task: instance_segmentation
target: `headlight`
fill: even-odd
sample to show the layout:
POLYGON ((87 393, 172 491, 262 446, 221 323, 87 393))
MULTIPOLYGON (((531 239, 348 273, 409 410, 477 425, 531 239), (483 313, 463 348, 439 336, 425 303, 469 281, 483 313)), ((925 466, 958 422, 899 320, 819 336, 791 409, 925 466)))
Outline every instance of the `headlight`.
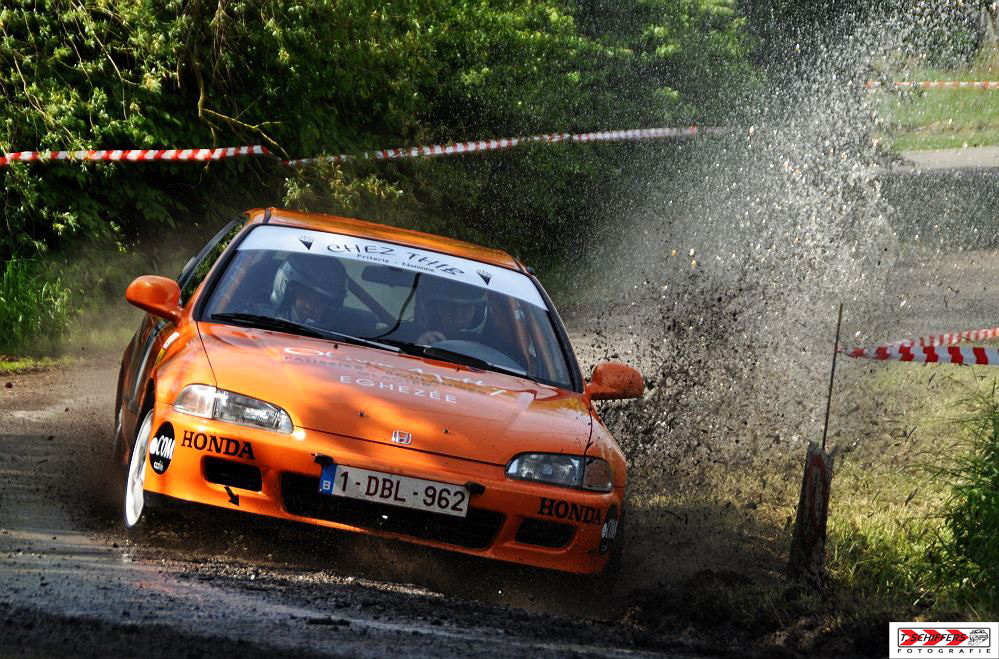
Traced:
POLYGON ((173 406, 176 411, 201 417, 288 434, 294 430, 289 414, 279 407, 254 398, 202 384, 193 384, 184 388, 177 397, 173 406))
POLYGON ((193 384, 184 388, 177 397, 173 406, 175 411, 211 419, 213 415, 216 391, 215 387, 207 385, 193 384))
POLYGON ((512 478, 544 482, 551 484, 572 487, 579 487, 582 475, 582 458, 578 457, 555 454, 541 454, 534 453, 519 455, 510 462, 507 468, 507 475, 512 478))
POLYGON ((600 458, 537 453, 517 455, 507 466, 506 473, 508 477, 524 480, 536 481, 554 485, 606 492, 612 489, 611 470, 608 463, 600 458))

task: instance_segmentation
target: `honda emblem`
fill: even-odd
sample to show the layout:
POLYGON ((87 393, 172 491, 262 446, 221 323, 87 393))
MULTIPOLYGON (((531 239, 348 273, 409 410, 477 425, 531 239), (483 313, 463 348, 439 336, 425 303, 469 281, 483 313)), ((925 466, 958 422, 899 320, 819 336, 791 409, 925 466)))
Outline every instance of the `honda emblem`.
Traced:
POLYGON ((403 445, 408 445, 412 444, 412 434, 404 431, 397 430, 393 431, 392 438, 392 442, 403 445))

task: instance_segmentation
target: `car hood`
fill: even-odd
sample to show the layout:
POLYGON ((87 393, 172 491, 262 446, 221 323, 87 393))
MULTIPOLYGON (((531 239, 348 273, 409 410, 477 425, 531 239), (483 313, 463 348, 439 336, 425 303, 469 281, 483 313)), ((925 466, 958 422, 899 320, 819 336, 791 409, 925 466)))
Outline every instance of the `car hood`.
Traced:
POLYGON ((520 378, 382 350, 255 329, 208 323, 199 323, 203 341, 218 387, 269 401, 287 410, 296 426, 358 439, 396 445, 410 449, 501 465, 523 451, 583 454, 591 434, 591 418, 580 394, 520 378), (392 439, 396 431, 411 434, 411 444, 403 445, 392 439))

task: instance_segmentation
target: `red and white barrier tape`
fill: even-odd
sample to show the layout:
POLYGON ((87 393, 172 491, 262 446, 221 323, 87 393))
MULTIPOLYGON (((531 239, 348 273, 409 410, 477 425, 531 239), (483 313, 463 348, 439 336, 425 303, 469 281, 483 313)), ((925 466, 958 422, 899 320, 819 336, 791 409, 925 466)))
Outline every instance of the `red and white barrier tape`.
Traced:
POLYGON ((485 151, 508 149, 531 143, 539 143, 619 141, 683 137, 692 137, 704 134, 717 134, 730 131, 726 128, 689 126, 685 128, 656 128, 619 130, 576 134, 556 133, 531 136, 474 141, 441 145, 422 146, 380 150, 357 155, 342 154, 338 155, 281 161, 284 165, 299 166, 323 161, 332 162, 344 162, 350 160, 391 160, 405 158, 430 157, 457 155, 485 151))
POLYGON ((933 346, 954 345, 959 343, 985 341, 999 338, 999 327, 972 330, 934 335, 902 340, 885 347, 902 346, 933 346))
POLYGON ((6 153, 0 156, 0 167, 15 162, 80 161, 127 161, 131 162, 160 160, 177 161, 206 161, 227 158, 251 156, 271 156, 269 150, 262 146, 244 146, 210 149, 140 149, 106 150, 50 151, 27 151, 6 153))
MULTIPOLYGON (((513 148, 524 144, 535 143, 622 141, 684 137, 731 132, 731 128, 690 126, 683 128, 673 127, 617 130, 574 134, 556 133, 436 145, 394 148, 368 152, 359 155, 345 154, 285 160, 280 160, 281 164, 288 166, 300 166, 325 161, 334 163, 355 160, 390 160, 408 158, 447 156, 513 148)), ((259 145, 206 149, 117 149, 62 151, 29 151, 11 152, 0 155, 0 168, 15 162, 64 162, 109 161, 143 162, 163 160, 204 162, 236 157, 261 156, 277 159, 266 147, 259 145)), ((896 81, 889 84, 897 88, 999 89, 999 81, 896 81)), ((886 83, 870 80, 864 86, 869 89, 882 88, 886 83)))
POLYGON ((895 81, 891 83, 884 83, 880 81, 871 80, 866 82, 865 87, 868 89, 875 89, 890 86, 899 89, 911 88, 930 89, 968 89, 999 90, 999 81, 941 81, 937 80, 925 81, 895 81))
POLYGON ((994 348, 949 346, 945 347, 896 345, 898 346, 881 346, 874 348, 841 348, 841 352, 851 357, 878 360, 897 360, 907 362, 943 363, 986 365, 999 365, 999 349, 994 348))
POLYGON ((839 348, 850 357, 880 360, 893 360, 936 363, 978 364, 983 365, 999 365, 999 348, 957 347, 958 343, 984 341, 999 338, 999 327, 931 335, 903 340, 890 344, 873 347, 839 348))
MULTIPOLYGON (((657 128, 618 130, 575 134, 558 133, 437 145, 395 148, 369 152, 358 155, 344 154, 287 160, 279 160, 283 166, 300 166, 320 162, 343 162, 353 160, 381 160, 458 155, 484 151, 507 149, 530 143, 589 142, 600 142, 687 137, 728 132, 727 128, 690 126, 685 128, 657 128)), ((250 146, 207 149, 143 149, 56 151, 27 151, 6 153, 0 156, 0 167, 16 162, 45 162, 112 161, 143 162, 160 160, 177 161, 205 161, 248 156, 262 156, 278 159, 265 146, 250 146)))

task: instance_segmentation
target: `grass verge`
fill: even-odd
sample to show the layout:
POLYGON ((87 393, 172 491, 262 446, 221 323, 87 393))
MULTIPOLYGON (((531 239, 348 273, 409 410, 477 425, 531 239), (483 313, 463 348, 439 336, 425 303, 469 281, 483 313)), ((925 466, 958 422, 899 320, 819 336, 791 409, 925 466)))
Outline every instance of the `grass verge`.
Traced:
POLYGON ((46 370, 54 368, 67 366, 76 362, 75 358, 67 357, 61 357, 57 358, 49 357, 17 357, 0 355, 0 376, 20 375, 21 374, 46 370))
MULTIPOLYGON (((653 539, 665 560, 692 568, 657 587, 634 590, 624 618, 651 632, 665 633, 671 629, 703 630, 709 622, 737 648, 753 647, 766 654, 773 645, 810 655, 883 655, 889 621, 994 620, 999 613, 996 583, 955 544, 954 514, 964 506, 963 520, 984 518, 979 504, 999 469, 999 410, 995 377, 986 369, 889 363, 858 369, 832 409, 850 411, 849 400, 865 401, 866 413, 844 414, 833 423, 838 432, 830 443, 835 460, 826 548, 827 585, 822 593, 812 592, 783 576, 804 455, 758 456, 737 467, 715 468, 704 473, 696 491, 638 502, 647 508, 669 510, 668 517, 685 517, 682 523, 664 527, 653 539), (695 522, 699 510, 712 522, 695 522)), ((649 566, 639 565, 644 579, 656 571, 649 566)), ((988 506, 993 519, 999 511, 988 506)), ((638 555, 657 551, 644 548, 638 555)))
POLYGON ((59 340, 70 323, 71 315, 70 290, 64 286, 60 277, 47 275, 36 261, 11 258, 0 271, 0 350, 9 352, 20 351, 36 354, 51 349, 51 345, 59 340))
MULTIPOLYGON (((893 147, 896 151, 970 147, 999 144, 999 90, 959 89, 929 89, 917 90, 879 91, 881 112, 891 127, 893 147)), ((963 70, 924 69, 911 73, 911 80, 997 80, 999 71, 991 67, 971 67, 963 70)))

